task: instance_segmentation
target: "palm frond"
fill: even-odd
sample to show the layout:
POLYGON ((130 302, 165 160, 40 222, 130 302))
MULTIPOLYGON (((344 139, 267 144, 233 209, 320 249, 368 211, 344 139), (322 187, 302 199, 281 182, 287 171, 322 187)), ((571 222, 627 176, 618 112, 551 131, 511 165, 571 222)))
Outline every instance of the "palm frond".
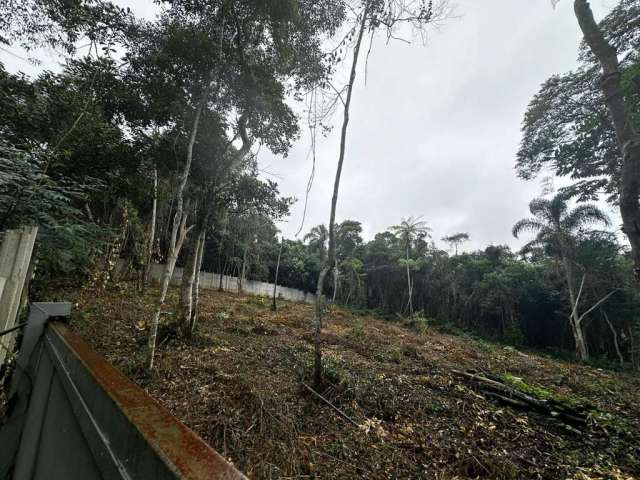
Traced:
POLYGON ((307 241, 318 242, 318 241, 323 242, 328 238, 328 232, 326 226, 323 224, 314 227, 303 237, 303 241, 307 241))
POLYGON ((529 204, 529 209, 532 214, 537 217, 545 218, 549 211, 551 207, 551 203, 548 199, 542 198, 537 198, 532 200, 529 204))
POLYGON ((545 247, 545 243, 539 239, 535 239, 525 244, 520 250, 520 254, 524 255, 530 253, 543 250, 545 247))
POLYGON ((537 219, 531 218, 527 218, 519 221, 513 226, 512 233, 514 237, 518 238, 519 234, 523 232, 527 232, 538 233, 546 229, 546 225, 537 219))
POLYGON ((413 218, 415 217, 408 217, 401 220, 400 224, 391 226, 387 229, 398 236, 403 236, 414 237, 420 234, 429 234, 432 230, 425 221, 420 220, 421 217, 413 218))
POLYGON ((568 208, 568 200, 571 196, 564 192, 560 192, 550 199, 540 198, 535 199, 530 202, 529 209, 534 216, 549 223, 558 223, 565 214, 568 208))
POLYGON ((571 232, 587 225, 598 224, 602 224, 608 227, 611 223, 609 217, 599 208, 595 205, 591 204, 584 204, 578 206, 567 214, 562 220, 562 225, 564 229, 571 232))

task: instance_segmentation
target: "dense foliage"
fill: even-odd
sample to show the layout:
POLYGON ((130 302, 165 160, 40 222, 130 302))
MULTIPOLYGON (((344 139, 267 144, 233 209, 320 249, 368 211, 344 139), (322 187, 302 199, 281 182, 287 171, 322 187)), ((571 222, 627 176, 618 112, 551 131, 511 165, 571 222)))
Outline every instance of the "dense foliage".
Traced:
MULTIPOLYGON (((423 234, 415 239, 410 254, 414 315, 409 321, 414 324, 423 323, 476 332, 481 335, 497 338, 511 344, 570 353, 574 348, 571 327, 567 320, 570 314, 567 285, 561 262, 550 245, 528 248, 520 255, 501 245, 492 245, 482 250, 456 254, 438 247, 423 234)), ((574 236, 574 254, 576 270, 586 275, 580 305, 589 308, 610 291, 616 290, 610 299, 588 315, 586 330, 590 356, 620 362, 612 332, 616 332, 618 346, 625 362, 638 361, 639 328, 636 312, 639 305, 628 255, 611 232, 586 230, 574 236)), ((402 236, 387 231, 376 234, 373 240, 366 242, 359 236, 359 223, 350 220, 338 225, 356 226, 352 236, 337 241, 340 263, 336 301, 362 312, 372 310, 398 322, 409 312, 406 268, 407 262, 406 244, 402 236)), ((307 242, 284 240, 278 283, 313 293, 322 255, 326 254, 326 239, 318 246, 316 233, 326 231, 324 226, 313 227, 307 242)), ((278 241, 274 229, 269 236, 260 238, 253 248, 251 278, 269 281, 273 279, 278 251, 278 241)), ((219 265, 226 265, 225 274, 235 274, 241 255, 242 242, 228 242, 223 250, 212 250, 204 261, 208 269, 219 271, 219 265)), ((333 296, 333 282, 329 282, 329 296, 333 296)), ((225 238, 232 239, 235 235, 228 231, 225 238)))
MULTIPOLYGON (((351 220, 312 228, 302 240, 281 239, 275 223, 287 215, 293 199, 281 196, 277 184, 260 175, 256 158, 258 145, 285 156, 302 128, 290 102, 318 89, 325 89, 358 31, 372 32, 379 28, 393 32, 388 19, 402 14, 401 2, 366 1, 353 3, 362 10, 353 25, 353 11, 343 2, 302 0, 281 2, 178 0, 164 1, 156 20, 143 21, 108 2, 29 0, 0 6, 0 45, 50 46, 66 53, 64 67, 60 73, 45 71, 35 78, 7 72, 0 63, 0 231, 24 225, 38 225, 38 281, 66 275, 84 282, 107 282, 113 276, 116 259, 123 259, 143 290, 151 260, 184 266, 182 304, 197 300, 197 271, 203 270, 272 282, 279 261, 278 284, 315 293, 321 271, 329 269, 325 290, 329 299, 357 310, 373 310, 391 319, 405 318, 418 329, 430 324, 473 331, 519 345, 570 352, 575 349, 571 318, 580 319, 588 355, 625 363, 640 364, 638 298, 628 253, 611 231, 593 230, 586 219, 599 217, 593 207, 579 206, 569 212, 568 198, 593 199, 603 193, 616 202, 621 158, 598 84, 597 62, 583 45, 578 71, 550 78, 532 101, 526 114, 516 170, 524 178, 532 178, 547 167, 578 180, 564 195, 563 217, 547 214, 543 207, 553 200, 532 201, 531 214, 543 216, 517 225, 516 231, 529 228, 539 235, 519 253, 497 244, 475 252, 458 251, 474 232, 438 232, 450 249, 437 247, 425 220, 408 217, 365 242, 359 221, 351 220), (338 54, 323 52, 326 39, 346 32, 338 54), (88 41, 89 50, 77 50, 79 40, 88 41)), ((640 106, 638 52, 640 5, 637 0, 623 0, 601 24, 609 39, 621 51, 625 93, 636 110, 640 106)), ((422 2, 414 22, 431 21, 433 2, 422 2)), ((162 310, 163 297, 158 302, 157 317, 162 310)))
MULTIPOLYGON (((584 200, 595 200, 601 195, 613 202, 617 201, 622 160, 612 121, 609 115, 600 86, 601 74, 600 66, 586 45, 582 42, 579 55, 579 67, 574 71, 554 75, 545 81, 528 106, 522 126, 523 137, 517 157, 517 172, 523 179, 532 179, 541 173, 550 171, 559 176, 566 176, 576 181, 566 189, 577 194, 584 200)), ((617 50, 621 69, 624 94, 633 112, 640 111, 640 10, 640 0, 622 0, 601 23, 605 36, 617 50)), ((637 130, 640 126, 640 116, 636 114, 629 119, 637 130)))

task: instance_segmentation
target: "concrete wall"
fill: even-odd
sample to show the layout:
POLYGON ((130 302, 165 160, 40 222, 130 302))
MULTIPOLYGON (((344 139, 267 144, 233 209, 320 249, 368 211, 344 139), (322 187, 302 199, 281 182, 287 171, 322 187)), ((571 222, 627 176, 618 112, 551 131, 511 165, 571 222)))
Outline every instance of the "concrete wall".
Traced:
MULTIPOLYGON (((277 297, 285 300, 311 304, 315 302, 315 295, 311 293, 306 293, 300 290, 281 286, 277 286, 277 297)), ((242 290, 245 293, 262 296, 272 296, 274 285, 269 283, 251 280, 244 280, 242 290)), ((200 272, 200 288, 205 290, 208 289, 216 289, 219 287, 220 275, 216 273, 200 272)), ((227 291, 238 291, 237 277, 224 275, 223 278, 223 289, 227 291)), ((154 281, 159 282, 161 278, 164 266, 159 264, 152 264, 150 272, 150 278, 154 281)), ((174 285, 180 285, 183 272, 183 268, 175 268, 171 283, 174 285)))

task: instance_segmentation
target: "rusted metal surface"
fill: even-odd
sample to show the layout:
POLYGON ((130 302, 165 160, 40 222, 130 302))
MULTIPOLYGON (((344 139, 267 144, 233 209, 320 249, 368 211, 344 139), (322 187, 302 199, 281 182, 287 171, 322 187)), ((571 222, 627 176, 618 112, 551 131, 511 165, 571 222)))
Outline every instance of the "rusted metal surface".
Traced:
POLYGON ((187 478, 195 480, 228 479, 241 479, 245 478, 222 457, 191 430, 181 423, 166 409, 153 399, 143 390, 130 381, 98 354, 79 336, 62 323, 54 322, 50 326, 64 341, 68 347, 78 358, 97 381, 104 391, 109 396, 157 454, 169 465, 180 478, 187 478))
POLYGON ((178 479, 236 480, 246 478, 201 439, 146 393, 113 367, 63 322, 46 320, 69 316, 70 305, 53 303, 33 305, 20 351, 12 391, 14 407, 8 421, 0 430, 0 480, 135 479, 173 480, 178 479))

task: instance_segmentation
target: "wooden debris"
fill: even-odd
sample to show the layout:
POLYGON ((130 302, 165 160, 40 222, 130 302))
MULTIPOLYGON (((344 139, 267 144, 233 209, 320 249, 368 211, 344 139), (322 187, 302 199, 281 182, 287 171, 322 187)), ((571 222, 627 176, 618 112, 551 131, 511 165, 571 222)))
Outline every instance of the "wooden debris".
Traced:
POLYGON ((305 388, 330 407, 344 419, 348 421, 358 428, 361 426, 354 420, 319 393, 311 387, 305 383, 301 383, 305 388))
POLYGON ((453 370, 452 372, 456 377, 464 379, 487 398, 517 409, 533 411, 546 416, 563 424, 567 430, 580 433, 587 426, 588 418, 586 406, 573 406, 555 399, 540 399, 531 394, 522 391, 502 381, 497 377, 472 371, 461 371, 453 370))

